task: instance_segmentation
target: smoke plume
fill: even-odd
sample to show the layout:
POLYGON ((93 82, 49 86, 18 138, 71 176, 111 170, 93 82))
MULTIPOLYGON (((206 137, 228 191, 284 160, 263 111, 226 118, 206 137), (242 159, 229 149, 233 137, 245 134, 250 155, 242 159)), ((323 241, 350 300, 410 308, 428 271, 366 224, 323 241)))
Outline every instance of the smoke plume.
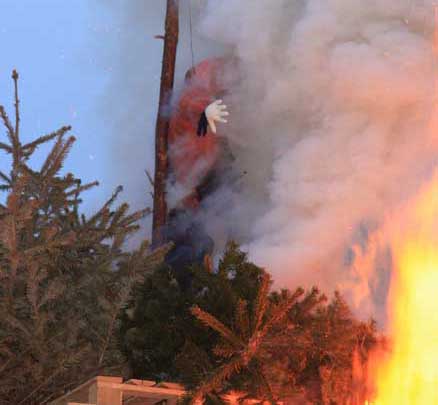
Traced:
POLYGON ((369 310, 364 304, 370 297, 377 301, 383 296, 390 265, 390 254, 382 252, 377 280, 371 286, 367 274, 361 274, 359 262, 366 259, 373 233, 379 229, 384 218, 414 193, 430 175, 437 162, 438 126, 434 124, 433 107, 437 97, 432 42, 434 23, 432 2, 400 0, 256 0, 212 0, 205 3, 201 28, 204 35, 229 47, 238 59, 241 79, 232 90, 228 100, 231 113, 229 126, 223 127, 236 159, 236 170, 243 173, 239 193, 224 188, 206 202, 209 231, 218 241, 232 234, 244 241, 252 259, 272 272, 278 285, 288 286, 317 284, 325 289, 339 288, 347 293, 359 288, 367 290, 355 304, 369 310))

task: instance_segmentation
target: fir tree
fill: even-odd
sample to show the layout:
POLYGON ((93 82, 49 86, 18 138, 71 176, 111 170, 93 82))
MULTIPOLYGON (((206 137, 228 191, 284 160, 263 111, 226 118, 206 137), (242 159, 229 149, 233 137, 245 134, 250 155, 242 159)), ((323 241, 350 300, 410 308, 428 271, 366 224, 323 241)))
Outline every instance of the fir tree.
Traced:
POLYGON ((263 270, 252 263, 236 244, 230 242, 215 272, 209 265, 188 267, 183 271, 165 266, 155 271, 137 291, 123 317, 121 339, 135 378, 161 379, 182 382, 191 393, 184 401, 188 402, 204 397, 209 404, 228 402, 236 403, 255 398, 273 403, 282 400, 305 404, 332 405, 357 404, 352 400, 362 388, 353 373, 353 358, 358 356, 360 363, 364 364, 369 351, 376 342, 374 321, 367 323, 356 320, 340 295, 336 293, 329 303, 316 287, 307 293, 299 288, 293 292, 286 290, 270 292, 270 278, 263 270))
POLYGON ((212 271, 208 259, 204 265, 195 265, 182 269, 176 269, 166 265, 155 270, 151 276, 146 279, 143 285, 136 288, 135 294, 123 316, 120 334, 120 339, 132 370, 132 377, 156 380, 170 380, 184 383, 187 387, 192 388, 199 384, 206 374, 214 369, 218 363, 212 349, 218 341, 217 335, 212 331, 195 322, 190 312, 192 306, 197 305, 217 315, 223 323, 233 319, 234 307, 241 298, 250 301, 255 299, 259 277, 263 270, 248 261, 246 255, 238 249, 237 244, 229 243, 216 272, 212 271))
MULTIPOLYGON (((286 290, 274 300, 270 300, 269 292, 270 282, 270 276, 264 272, 261 277, 257 296, 249 309, 246 301, 240 299, 236 307, 234 321, 231 327, 226 326, 214 316, 196 307, 191 308, 193 315, 204 324, 219 333, 221 339, 217 346, 213 349, 215 354, 225 360, 211 375, 206 377, 199 387, 193 392, 192 399, 193 404, 215 391, 219 392, 232 388, 227 386, 227 381, 239 373, 244 374, 245 378, 238 382, 238 388, 247 390, 248 394, 256 398, 276 402, 279 398, 267 376, 263 362, 267 356, 266 350, 270 348, 273 343, 270 334, 275 327, 282 323, 284 319, 292 308, 297 306, 304 293, 304 289, 298 288, 293 294, 286 290)), ((312 303, 306 307, 302 306, 304 315, 325 298, 315 289, 304 299, 312 303)))
POLYGON ((269 294, 269 277, 265 274, 261 279, 256 300, 248 306, 247 302, 241 300, 236 304, 234 321, 227 326, 214 316, 194 306, 192 313, 204 324, 218 333, 220 339, 213 351, 220 360, 215 369, 206 374, 200 384, 191 394, 191 403, 207 398, 209 403, 215 403, 232 391, 240 393, 240 399, 256 398, 261 401, 276 403, 281 400, 319 405, 336 405, 353 404, 360 388, 355 385, 353 373, 353 359, 355 354, 359 354, 361 363, 365 363, 367 355, 376 342, 376 333, 374 321, 367 323, 357 321, 340 295, 336 292, 332 301, 326 306, 326 298, 315 288, 305 295, 301 288, 292 293, 286 290, 269 294))
POLYGON ((149 214, 148 209, 129 214, 127 203, 112 208, 121 188, 90 218, 79 213, 82 193, 98 183, 83 184, 70 173, 60 174, 66 157, 75 140, 73 136, 66 136, 71 127, 63 127, 52 133, 23 144, 20 135, 20 116, 18 92, 18 74, 14 71, 12 76, 15 88, 15 119, 13 124, 1 105, 0 116, 6 129, 7 142, 0 142, 0 150, 11 156, 11 168, 9 173, 0 172, 1 190, 6 193, 6 202, 0 206, 0 404, 43 404, 96 374, 122 371, 124 360, 117 347, 114 331, 118 328, 120 308, 127 302, 134 284, 142 281, 146 273, 161 262, 166 249, 151 252, 146 241, 134 252, 124 252, 123 246, 128 237, 138 230, 138 220, 149 214), (32 168, 28 161, 39 146, 52 141, 53 146, 39 170, 32 168))

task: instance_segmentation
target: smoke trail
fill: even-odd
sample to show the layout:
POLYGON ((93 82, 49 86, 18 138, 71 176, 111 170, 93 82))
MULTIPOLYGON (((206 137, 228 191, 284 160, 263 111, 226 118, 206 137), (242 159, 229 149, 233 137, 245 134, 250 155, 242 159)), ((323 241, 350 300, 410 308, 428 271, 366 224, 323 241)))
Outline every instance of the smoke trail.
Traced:
MULTIPOLYGON (((434 78, 431 43, 433 24, 433 3, 398 0, 361 1, 357 0, 225 0, 207 2, 202 25, 204 34, 232 48, 239 60, 242 80, 233 90, 229 102, 234 120, 226 130, 240 170, 247 172, 239 193, 222 194, 218 205, 212 198, 208 207, 221 215, 215 222, 210 215, 210 232, 219 229, 218 237, 226 231, 246 238, 251 258, 272 271, 279 285, 316 284, 329 288, 355 285, 365 287, 367 275, 352 271, 351 265, 360 253, 370 249, 368 232, 378 228, 385 214, 395 209, 399 203, 409 197, 429 174, 436 163, 438 144, 431 120, 434 78)), ((368 291, 368 295, 380 295, 380 291, 368 291)))

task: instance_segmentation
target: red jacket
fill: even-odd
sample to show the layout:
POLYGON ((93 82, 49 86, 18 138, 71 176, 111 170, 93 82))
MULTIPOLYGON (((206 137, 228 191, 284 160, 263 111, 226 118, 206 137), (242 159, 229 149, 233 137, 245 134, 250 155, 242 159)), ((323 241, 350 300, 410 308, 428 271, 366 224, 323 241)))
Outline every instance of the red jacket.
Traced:
POLYGON ((224 59, 219 58, 205 60, 199 64, 187 74, 186 83, 171 117, 169 135, 169 160, 171 169, 177 182, 190 190, 194 190, 200 183, 217 161, 219 154, 219 145, 216 137, 209 129, 206 136, 202 137, 197 136, 198 122, 205 108, 224 91, 221 84, 221 73, 223 69, 224 59))

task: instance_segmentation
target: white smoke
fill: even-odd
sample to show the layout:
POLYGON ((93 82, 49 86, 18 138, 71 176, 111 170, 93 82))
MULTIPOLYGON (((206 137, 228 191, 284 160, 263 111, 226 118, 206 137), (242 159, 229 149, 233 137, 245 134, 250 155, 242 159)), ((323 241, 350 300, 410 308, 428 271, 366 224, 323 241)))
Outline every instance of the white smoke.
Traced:
POLYGON ((384 0, 212 0, 206 2, 202 27, 205 35, 232 48, 239 60, 242 80, 233 90, 228 102, 232 113, 230 125, 224 130, 231 144, 239 170, 247 172, 240 192, 223 195, 221 218, 210 219, 210 230, 227 228, 247 241, 251 258, 271 271, 279 285, 317 284, 326 289, 339 288, 362 277, 351 269, 355 251, 348 248, 356 243, 366 249, 366 234, 372 228, 378 228, 385 214, 395 209, 401 201, 409 197, 429 174, 437 161, 438 141, 430 122, 434 98, 435 75, 432 52, 433 10, 432 1, 384 0))

